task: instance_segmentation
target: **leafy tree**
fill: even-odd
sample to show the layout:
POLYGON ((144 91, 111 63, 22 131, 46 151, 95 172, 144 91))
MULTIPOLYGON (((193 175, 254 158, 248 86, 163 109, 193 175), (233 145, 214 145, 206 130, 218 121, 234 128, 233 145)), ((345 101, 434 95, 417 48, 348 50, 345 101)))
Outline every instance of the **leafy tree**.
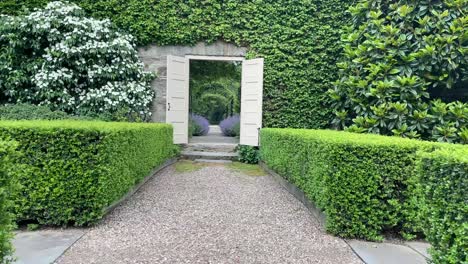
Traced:
POLYGON ((153 76, 143 70, 143 65, 139 60, 132 36, 118 32, 109 20, 98 20, 85 17, 84 11, 78 5, 59 2, 51 2, 44 8, 28 14, 15 17, 7 16, 0 17, 0 92, 0 103, 28 103, 47 106, 53 109, 75 114, 86 114, 95 113, 100 114, 121 112, 130 116, 138 115, 147 118, 150 114, 149 107, 154 95, 149 83, 153 76))
POLYGON ((455 87, 462 87, 466 92, 467 74, 467 28, 468 18, 465 13, 468 6, 468 0, 445 0, 439 1, 425 0, 415 1, 395 0, 391 1, 379 0, 362 0, 350 8, 353 24, 349 29, 349 33, 343 37, 344 61, 339 63, 340 78, 329 92, 336 116, 332 123, 336 128, 359 132, 366 132, 409 137, 419 137, 449 142, 462 141, 462 134, 466 135, 466 129, 468 118, 468 104, 460 102, 452 102, 448 104, 438 100, 431 102, 431 94, 455 87))

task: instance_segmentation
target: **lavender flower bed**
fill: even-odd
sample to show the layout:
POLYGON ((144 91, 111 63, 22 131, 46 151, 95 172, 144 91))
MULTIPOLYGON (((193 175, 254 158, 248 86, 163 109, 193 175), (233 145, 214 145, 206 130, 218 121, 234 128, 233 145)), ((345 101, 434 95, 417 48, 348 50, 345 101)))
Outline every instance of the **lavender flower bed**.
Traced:
POLYGON ((219 126, 220 126, 222 133, 226 136, 231 137, 235 137, 240 135, 240 117, 239 115, 236 115, 229 117, 221 121, 219 126))
POLYGON ((192 136, 203 136, 208 134, 209 130, 209 124, 208 120, 204 117, 196 114, 191 114, 190 117, 190 132, 192 136))

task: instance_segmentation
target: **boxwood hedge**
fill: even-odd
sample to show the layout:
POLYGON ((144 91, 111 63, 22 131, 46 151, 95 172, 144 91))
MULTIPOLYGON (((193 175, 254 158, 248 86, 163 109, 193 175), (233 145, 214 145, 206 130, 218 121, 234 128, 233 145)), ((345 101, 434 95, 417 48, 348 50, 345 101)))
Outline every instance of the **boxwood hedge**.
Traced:
POLYGON ((357 134, 345 132, 321 130, 269 129, 262 129, 261 134, 261 159, 271 168, 299 187, 326 215, 326 227, 329 232, 343 237, 382 240, 382 233, 388 231, 399 232, 408 237, 422 232, 422 222, 420 216, 421 196, 416 169, 417 151, 430 151, 450 144, 434 143, 386 136, 357 134))
POLYGON ((423 211, 424 219, 427 220, 425 228, 427 239, 432 244, 431 253, 434 263, 466 263, 468 254, 468 148, 455 150, 440 149, 432 153, 422 153, 419 167, 421 183, 423 187, 424 201, 425 207, 423 211))
POLYGON ((13 224, 13 216, 11 212, 12 202, 11 197, 15 190, 15 179, 12 172, 13 167, 12 158, 17 155, 16 150, 16 143, 9 141, 0 141, 0 263, 11 263, 12 246, 10 241, 13 236, 12 232, 13 224))
POLYGON ((96 222, 103 214, 103 209, 126 194, 132 187, 150 173, 152 169, 162 164, 174 154, 171 126, 164 124, 107 123, 105 122, 60 120, 62 121, 0 121, 0 139, 11 138, 18 142, 18 150, 22 152, 22 156, 15 159, 16 164, 27 164, 27 172, 19 175, 20 190, 14 198, 17 221, 34 221, 41 224, 54 225, 71 224, 81 226, 96 222))
POLYGON ((397 231, 407 235, 413 233, 424 233, 432 246, 431 252, 434 263, 465 263, 467 259, 468 235, 468 191, 468 147, 460 145, 435 143, 391 137, 322 130, 264 129, 261 132, 261 159, 270 167, 303 190, 309 198, 325 212, 327 230, 334 234, 345 237, 381 240, 383 231, 397 231))

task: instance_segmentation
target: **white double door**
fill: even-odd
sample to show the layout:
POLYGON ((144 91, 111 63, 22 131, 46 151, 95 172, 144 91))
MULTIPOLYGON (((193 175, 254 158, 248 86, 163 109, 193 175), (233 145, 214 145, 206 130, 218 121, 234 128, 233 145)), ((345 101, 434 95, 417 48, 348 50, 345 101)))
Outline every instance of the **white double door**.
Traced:
MULTIPOLYGON (((263 70, 264 62, 262 58, 257 59, 244 60, 242 64, 241 97, 241 107, 240 144, 254 146, 258 146, 259 142, 259 131, 262 126, 263 82, 263 70)), ((174 129, 174 144, 187 144, 189 136, 188 134, 189 120, 189 59, 183 57, 171 56, 167 56, 167 94, 166 117, 166 122, 172 124, 174 129)))

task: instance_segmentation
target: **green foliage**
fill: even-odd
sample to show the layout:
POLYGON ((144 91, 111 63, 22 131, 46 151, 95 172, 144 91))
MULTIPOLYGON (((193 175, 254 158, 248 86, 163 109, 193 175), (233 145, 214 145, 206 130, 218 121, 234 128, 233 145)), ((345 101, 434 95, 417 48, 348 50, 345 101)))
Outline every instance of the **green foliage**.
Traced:
POLYGON ((233 162, 232 164, 228 165, 228 168, 232 169, 232 170, 240 172, 249 176, 263 176, 267 175, 265 171, 257 164, 248 164, 237 162, 233 162))
POLYGON ((16 146, 17 146, 15 142, 7 141, 0 141, 0 264, 7 264, 12 263, 12 257, 13 249, 10 241, 13 237, 12 228, 13 230, 13 214, 11 213, 12 205, 11 197, 16 190, 15 180, 15 174, 13 170, 13 162, 12 158, 18 155, 15 150, 16 146))
POLYGON ((239 63, 235 63, 220 61, 191 61, 190 66, 190 112, 201 115, 207 118, 211 124, 218 124, 222 119, 235 114, 239 114, 240 110, 240 94, 241 66, 239 63))
POLYGON ((136 115, 148 120, 150 114, 149 109, 154 93, 150 85, 153 74, 144 71, 136 50, 132 36, 119 32, 110 21, 87 18, 84 11, 74 4, 67 4, 59 2, 51 2, 44 8, 28 14, 16 17, 0 16, 0 96, 0 103, 28 103, 47 106, 54 110, 59 110, 78 115, 99 114, 114 114, 122 111, 128 115, 136 115))
POLYGON ((468 194, 467 190, 468 184, 468 148, 461 148, 458 150, 439 150, 429 154, 425 153, 421 155, 422 157, 419 166, 420 176, 420 181, 423 188, 425 209, 423 214, 426 224, 425 228, 427 237, 432 246, 430 250, 432 257, 433 263, 448 263, 452 264, 461 263, 466 263, 468 254, 467 250, 468 246, 468 194))
POLYGON ((241 63, 239 62, 218 61, 200 60, 190 60, 190 82, 194 81, 197 82, 201 81, 207 83, 214 82, 220 80, 226 79, 234 81, 240 81, 241 75, 241 63))
POLYGON ((345 132, 321 130, 264 129, 261 132, 261 159, 271 168, 304 191, 309 199, 315 202, 317 206, 323 210, 327 217, 326 229, 333 234, 349 238, 362 238, 372 240, 381 240, 385 231, 401 232, 406 238, 422 233, 422 225, 420 213, 421 201, 421 194, 416 171, 417 151, 426 151, 450 145, 375 135, 365 135, 345 132))
POLYGON ((0 119, 5 120, 35 120, 39 119, 50 120, 55 120, 73 118, 73 117, 62 111, 52 111, 49 107, 45 106, 39 106, 28 104, 14 104, 12 105, 8 105, 0 106, 0 119))
POLYGON ((413 138, 417 137, 447 142, 463 142, 459 134, 468 126, 468 105, 458 102, 447 104, 437 101, 430 102, 431 94, 442 96, 449 90, 458 87, 466 92, 468 62, 466 55, 468 20, 463 10, 467 10, 468 4, 467 0, 419 1, 406 1, 362 0, 350 8, 353 23, 348 32, 342 39, 345 59, 339 64, 340 76, 333 89, 328 92, 335 110, 335 118, 332 122, 333 126, 339 129, 346 128, 350 131, 375 133, 413 138))
POLYGON ((176 172, 181 173, 186 173, 193 172, 197 171, 201 169, 205 166, 205 164, 196 162, 189 160, 180 160, 182 161, 178 161, 174 166, 176 172))
POLYGON ((39 229, 40 227, 40 225, 38 224, 32 223, 28 223, 26 229, 29 231, 35 231, 39 229))
POLYGON ((36 222, 43 225, 60 225, 73 224, 79 226, 94 223, 103 216, 103 209, 126 194, 131 188, 149 174, 152 169, 162 164, 175 153, 172 141, 172 128, 165 124, 138 124, 66 120, 68 121, 0 121, 0 139, 11 138, 18 142, 18 148, 24 155, 15 159, 15 164, 28 164, 28 170, 18 176, 22 187, 19 193, 13 197, 15 204, 14 210, 18 221, 36 222))
POLYGON ((77 115, 68 114, 62 111, 56 110, 52 110, 48 107, 44 105, 35 105, 23 103, 18 104, 7 104, 0 107, 0 120, 62 120, 66 119, 83 120, 96 120, 107 121, 130 122, 142 122, 144 121, 139 114, 131 113, 123 109, 117 111, 113 113, 101 113, 101 114, 89 112, 77 115))
POLYGON ((257 164, 259 160, 259 148, 257 147, 245 145, 239 145, 237 148, 237 149, 239 156, 239 161, 243 163, 252 164, 257 164))
MULTIPOLYGON (((340 36, 343 26, 349 22, 349 17, 345 12, 353 1, 343 0, 278 0, 238 1, 240 0, 181 1, 163 0, 159 1, 139 0, 74 0, 89 14, 96 18, 108 18, 120 28, 135 36, 141 45, 153 43, 160 45, 171 44, 194 44, 199 41, 209 42, 220 39, 249 47, 249 57, 265 57, 264 102, 264 126, 269 127, 283 127, 316 128, 328 126, 333 111, 323 105, 328 99, 325 92, 337 78, 336 60, 341 56, 340 36)), ((0 4, 0 13, 17 14, 25 7, 31 8, 44 6, 47 0, 3 0, 0 4)))

